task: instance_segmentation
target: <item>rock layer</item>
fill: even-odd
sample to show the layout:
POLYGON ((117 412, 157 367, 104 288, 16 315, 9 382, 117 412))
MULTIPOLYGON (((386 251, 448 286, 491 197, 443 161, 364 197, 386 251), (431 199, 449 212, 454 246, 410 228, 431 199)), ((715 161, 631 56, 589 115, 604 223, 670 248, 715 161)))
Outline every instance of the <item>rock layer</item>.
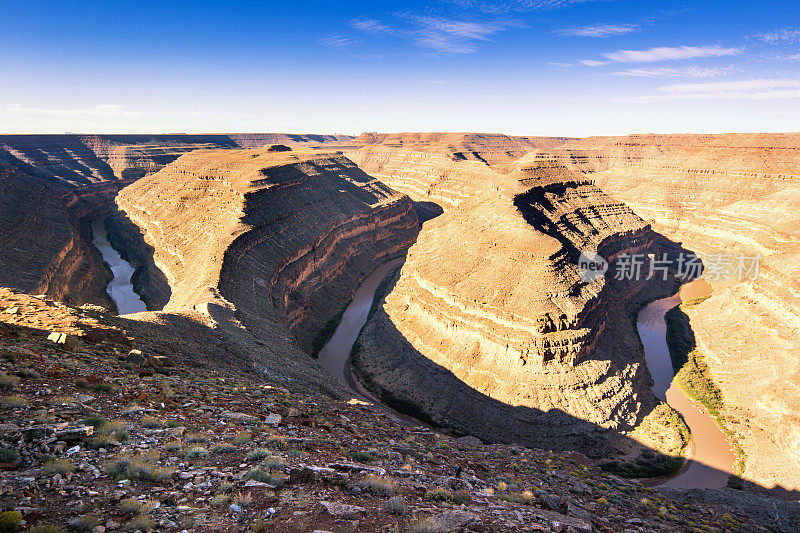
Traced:
POLYGON ((235 306, 236 316, 261 338, 292 333, 300 347, 310 353, 320 332, 344 305, 359 281, 384 260, 403 254, 415 239, 419 224, 409 199, 365 174, 339 152, 302 151, 274 151, 268 149, 198 151, 184 156, 157 173, 124 189, 117 198, 120 209, 141 229, 148 244, 153 247, 155 263, 165 275, 173 292, 167 310, 191 306, 208 308, 208 302, 235 306))
POLYGON ((698 347, 705 354, 712 378, 723 393, 727 420, 741 437, 747 457, 745 479, 766 487, 800 488, 800 402, 800 362, 797 357, 797 335, 800 330, 800 249, 798 241, 800 198, 800 134, 732 134, 724 135, 639 135, 609 138, 590 138, 566 144, 552 152, 568 165, 588 173, 607 192, 632 207, 635 212, 651 222, 658 231, 707 256, 717 252, 754 255, 761 254, 760 276, 756 281, 730 282, 712 280, 713 296, 689 312, 698 347))
MULTIPOLYGON (((391 168, 392 182, 397 189, 416 190, 424 178, 445 174, 453 178, 428 182, 438 188, 435 198, 452 200, 442 216, 427 223, 409 254, 394 288, 366 326, 354 357, 359 374, 385 399, 439 423, 485 439, 561 448, 571 447, 599 454, 608 443, 599 442, 608 429, 630 431, 657 404, 648 387, 649 379, 627 307, 667 289, 655 282, 608 282, 602 277, 587 283, 580 279, 576 262, 581 250, 593 248, 612 261, 623 252, 658 252, 666 244, 625 205, 606 196, 591 180, 550 158, 533 155, 505 165, 504 174, 488 164, 450 159, 444 151, 400 149, 396 157, 386 150, 382 168, 391 168), (431 163, 422 179, 418 172, 421 157, 431 163), (436 162, 446 162, 443 170, 436 170, 436 162)), ((367 146, 360 160, 369 162, 375 148, 367 146)))
MULTIPOLYGON (((132 180, 155 172, 184 153, 201 148, 237 148, 262 146, 268 143, 304 144, 348 141, 346 136, 276 134, 228 134, 214 135, 0 135, 0 186, 3 200, 0 206, 0 234, 5 245, 0 261, 0 284, 31 292, 43 293, 57 299, 75 304, 87 302, 114 308, 104 291, 111 277, 92 245, 89 227, 92 218, 105 217, 114 209, 113 197, 117 190, 132 180)), ((150 300, 157 308, 164 298, 155 293, 150 300)), ((140 273, 140 277, 154 278, 150 273, 140 273)))

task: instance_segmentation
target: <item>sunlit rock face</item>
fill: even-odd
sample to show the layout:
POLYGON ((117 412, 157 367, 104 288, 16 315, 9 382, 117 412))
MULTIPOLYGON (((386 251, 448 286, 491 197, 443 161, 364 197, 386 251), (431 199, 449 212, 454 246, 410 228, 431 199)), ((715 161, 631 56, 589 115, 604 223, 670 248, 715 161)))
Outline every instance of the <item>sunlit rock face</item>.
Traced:
POLYGON ((628 205, 658 231, 706 255, 714 252, 761 254, 760 278, 736 283, 712 280, 713 296, 689 312, 696 340, 710 367, 712 377, 722 390, 728 420, 742 437, 747 459, 745 477, 768 488, 776 484, 791 489, 800 488, 800 360, 797 356, 797 336, 800 331, 800 197, 800 134, 730 134, 722 135, 639 135, 571 141, 552 152, 569 167, 586 172, 604 191, 628 205))
POLYGON ((265 328, 267 323, 288 329, 302 349, 312 352, 318 332, 343 308, 359 281, 383 261, 402 255, 413 242, 420 227, 410 200, 361 171, 341 153, 297 150, 281 152, 268 148, 256 150, 231 150, 198 151, 184 156, 160 171, 124 189, 117 199, 120 208, 144 233, 146 242, 153 247, 155 263, 167 277, 172 293, 167 310, 222 301, 235 307, 238 318, 253 329, 265 328))
MULTIPOLYGON (((406 261, 394 287, 363 332, 354 358, 359 374, 386 399, 439 423, 490 440, 502 440, 557 447, 592 448, 607 429, 630 430, 654 404, 635 331, 626 305, 668 289, 647 283, 608 283, 602 277, 586 283, 578 276, 577 261, 582 250, 596 250, 612 261, 622 253, 652 252, 661 246, 651 228, 625 205, 607 196, 587 177, 568 169, 553 158, 536 152, 495 166, 474 161, 455 161, 444 148, 416 150, 403 146, 395 156, 385 146, 378 172, 396 188, 410 192, 429 191, 421 199, 444 201, 447 206, 443 215, 426 223, 406 261), (428 162, 423 176, 419 172, 421 160, 428 162)), ((377 167, 375 146, 367 146, 364 154, 352 156, 370 169, 377 167)))
POLYGON ((114 308, 104 290, 111 277, 91 242, 90 222, 94 218, 107 216, 115 208, 113 198, 118 190, 136 179, 156 172, 183 154, 203 148, 253 148, 276 142, 298 145, 348 141, 348 136, 270 134, 168 135, 0 135, 0 190, 3 194, 0 206, 0 233, 3 237, 4 252, 0 257, 0 284, 36 293, 73 304, 92 303, 114 308))

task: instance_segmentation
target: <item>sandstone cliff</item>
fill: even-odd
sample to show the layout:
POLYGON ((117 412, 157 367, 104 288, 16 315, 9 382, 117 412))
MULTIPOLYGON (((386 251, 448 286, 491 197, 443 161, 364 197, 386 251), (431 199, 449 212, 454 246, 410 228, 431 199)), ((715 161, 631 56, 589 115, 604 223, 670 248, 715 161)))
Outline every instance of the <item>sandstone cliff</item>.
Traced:
POLYGON ((409 200, 361 171, 340 153, 302 150, 276 151, 267 148, 256 150, 205 150, 187 154, 158 172, 125 188, 116 199, 120 208, 143 231, 146 242, 154 248, 154 260, 168 280, 172 293, 167 309, 172 310, 188 306, 207 307, 209 303, 235 306, 236 316, 262 339, 278 336, 285 337, 287 328, 304 351, 313 352, 318 334, 343 307, 360 280, 384 260, 401 255, 414 241, 419 225, 409 200))
POLYGON ((517 442, 556 448, 579 448, 593 454, 612 453, 608 430, 631 432, 657 404, 648 386, 649 378, 628 309, 670 289, 657 283, 606 283, 603 277, 584 284, 577 273, 579 251, 593 248, 611 260, 623 252, 663 251, 667 244, 624 204, 607 197, 591 180, 550 158, 534 154, 495 165, 450 157, 447 148, 382 147, 366 146, 351 156, 398 189, 423 195, 414 199, 436 199, 448 206, 442 216, 426 223, 386 301, 367 324, 353 358, 360 376, 383 398, 440 424, 493 441, 517 442))
POLYGON ((732 134, 724 135, 634 135, 626 137, 592 138, 570 142, 552 152, 568 165, 588 173, 604 191, 629 205, 635 212, 652 223, 656 230, 705 255, 717 252, 762 254, 759 279, 734 283, 712 280, 713 296, 689 312, 699 348, 705 353, 712 377, 722 391, 727 409, 727 417, 742 438, 747 457, 745 478, 768 487, 776 484, 791 489, 800 488, 800 402, 800 361, 797 357, 797 335, 800 330, 800 253, 798 241, 800 198, 800 134, 732 134))
MULTIPOLYGON (((106 217, 114 211, 113 198, 117 190, 132 180, 155 172, 185 153, 202 148, 229 148, 256 147, 278 142, 296 145, 349 141, 348 136, 277 134, 221 134, 207 135, 0 135, 0 185, 3 195, 0 211, 0 227, 6 247, 0 261, 0 284, 42 294, 74 304, 88 302, 114 308, 104 290, 111 275, 91 243, 90 223, 93 218, 106 217)), ((154 281, 157 276, 145 268, 147 259, 142 256, 137 276, 154 281)), ((163 305, 163 287, 158 294, 150 294, 151 308, 163 305)))

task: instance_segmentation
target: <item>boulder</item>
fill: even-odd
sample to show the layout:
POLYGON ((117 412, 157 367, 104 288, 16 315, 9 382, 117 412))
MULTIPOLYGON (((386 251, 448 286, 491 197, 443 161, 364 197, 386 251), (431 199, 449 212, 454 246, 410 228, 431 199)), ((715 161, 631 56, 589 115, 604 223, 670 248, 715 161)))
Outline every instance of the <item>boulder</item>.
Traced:
POLYGON ((356 519, 365 512, 365 509, 361 507, 345 504, 337 502, 321 501, 320 506, 330 515, 335 518, 341 518, 353 520, 356 519))

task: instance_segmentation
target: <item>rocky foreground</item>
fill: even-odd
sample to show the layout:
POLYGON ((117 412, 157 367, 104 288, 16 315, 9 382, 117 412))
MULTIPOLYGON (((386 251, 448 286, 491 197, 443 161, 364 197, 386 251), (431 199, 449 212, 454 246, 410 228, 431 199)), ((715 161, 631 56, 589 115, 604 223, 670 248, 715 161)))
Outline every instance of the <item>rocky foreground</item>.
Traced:
POLYGON ((721 505, 712 497, 679 492, 669 498, 636 482, 603 473, 590 460, 574 451, 560 454, 506 445, 484 445, 472 437, 456 439, 398 418, 380 407, 355 399, 338 399, 321 393, 301 392, 291 381, 265 376, 246 365, 212 358, 203 335, 215 334, 201 315, 183 317, 180 340, 164 314, 137 314, 136 320, 113 317, 94 305, 76 308, 3 289, 0 293, 1 464, 0 532, 29 528, 33 531, 288 531, 768 531, 765 526, 790 531, 800 523, 786 503, 721 505))

